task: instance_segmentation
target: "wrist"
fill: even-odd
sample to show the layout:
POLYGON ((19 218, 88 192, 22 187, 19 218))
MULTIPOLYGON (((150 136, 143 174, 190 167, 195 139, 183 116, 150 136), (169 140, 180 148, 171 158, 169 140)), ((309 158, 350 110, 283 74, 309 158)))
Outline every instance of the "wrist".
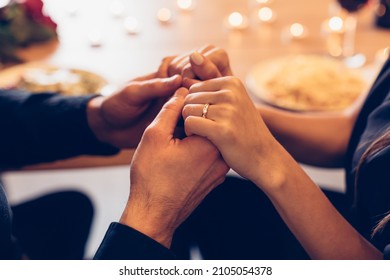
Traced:
POLYGON ((88 102, 87 107, 87 118, 88 124, 91 130, 95 136, 99 141, 107 143, 105 135, 106 127, 104 119, 101 114, 101 108, 102 104, 105 99, 105 98, 101 96, 96 96, 98 97, 93 98, 88 102))
POLYGON ((295 162, 285 149, 276 141, 274 146, 266 150, 271 151, 269 156, 262 156, 258 157, 257 164, 255 164, 256 168, 253 176, 250 180, 266 193, 270 195, 271 194, 280 190, 285 186, 289 179, 289 173, 293 170, 293 166, 292 166, 295 162))
POLYGON ((171 248, 170 247, 175 229, 169 224, 165 211, 159 210, 161 211, 151 209, 151 207, 144 206, 144 205, 133 200, 129 200, 119 222, 132 228, 153 239, 167 248, 171 248))

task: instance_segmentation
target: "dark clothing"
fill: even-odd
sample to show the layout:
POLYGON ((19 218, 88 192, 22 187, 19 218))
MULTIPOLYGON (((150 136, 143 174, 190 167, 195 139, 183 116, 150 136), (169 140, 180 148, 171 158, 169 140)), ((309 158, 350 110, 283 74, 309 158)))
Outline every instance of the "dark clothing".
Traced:
MULTIPOLYGON (((86 104, 94 96, 68 98, 60 95, 47 93, 32 95, 18 90, 0 90, 0 126, 2 133, 0 137, 0 171, 35 163, 46 162, 84 154, 99 154, 106 155, 115 154, 118 150, 106 144, 99 142, 88 127, 86 112, 86 104)), ((63 192, 49 195, 22 204, 13 208, 13 214, 7 201, 4 189, 0 183, 0 259, 19 259, 24 255, 33 259, 78 259, 82 258, 92 219, 93 209, 89 199, 77 192, 63 192)))
MULTIPOLYGON (((348 148, 346 168, 347 182, 347 197, 352 205, 351 212, 349 213, 351 222, 365 238, 369 239, 373 228, 390 210, 390 146, 385 148, 371 156, 364 162, 360 168, 355 187, 356 170, 359 165, 360 158, 370 144, 384 133, 390 129, 390 59, 384 66, 375 82, 367 99, 359 115, 355 124, 348 148)), ((378 235, 372 240, 373 244, 382 250, 386 244, 390 243, 390 229, 378 235)))
POLYGON ((164 260, 175 259, 175 255, 165 247, 154 240, 131 228, 118 223, 112 223, 109 228, 95 256, 95 259, 114 259, 150 260, 164 260))
POLYGON ((93 96, 74 97, 70 98, 61 95, 48 93, 38 94, 28 94, 20 91, 12 90, 0 90, 0 127, 1 131, 0 140, 0 170, 12 167, 18 167, 29 164, 47 162, 67 158, 74 156, 82 155, 110 155, 115 154, 118 150, 97 140, 89 128, 86 113, 86 104, 93 96))
POLYGON ((172 244, 172 249, 180 260, 189 258, 189 247, 193 245, 198 246, 204 259, 224 260, 229 259, 233 260, 288 259, 308 259, 307 255, 299 243, 283 221, 269 199, 256 185, 249 181, 233 177, 228 177, 223 184, 212 191, 185 222, 179 228, 176 232, 172 244))
MULTIPOLYGON (((308 257, 299 243, 284 223, 266 195, 253 184, 248 181, 236 178, 228 178, 223 184, 216 189, 207 197, 190 217, 177 231, 172 246, 179 258, 188 258, 188 247, 192 244, 199 246, 204 259, 307 259, 308 257)), ((347 190, 346 194, 324 191, 327 197, 343 215, 362 235, 373 243, 379 250, 384 251, 385 246, 390 243, 390 225, 381 233, 377 234, 373 240, 370 236, 373 228, 380 219, 390 211, 390 147, 385 148, 368 158, 361 166, 357 182, 357 188, 355 188, 355 172, 362 154, 372 142, 390 128, 390 59, 384 66, 374 84, 356 121, 350 141, 347 154, 347 160, 345 165, 347 190)), ((385 258, 389 258, 390 250, 390 244, 385 251, 385 258)))
POLYGON ((46 195, 38 198, 12 207, 13 218, 12 221, 12 232, 18 242, 14 244, 20 248, 16 251, 21 253, 25 256, 34 260, 46 260, 50 259, 63 260, 79 260, 84 258, 85 245, 89 236, 93 215, 93 206, 89 198, 83 194, 75 191, 63 191, 46 195))
POLYGON ((387 245, 384 250, 384 259, 386 260, 390 260, 390 245, 387 245))
POLYGON ((18 249, 16 244, 12 236, 12 229, 11 210, 4 191, 2 186, 0 182, 0 259, 21 259, 21 253, 18 249))

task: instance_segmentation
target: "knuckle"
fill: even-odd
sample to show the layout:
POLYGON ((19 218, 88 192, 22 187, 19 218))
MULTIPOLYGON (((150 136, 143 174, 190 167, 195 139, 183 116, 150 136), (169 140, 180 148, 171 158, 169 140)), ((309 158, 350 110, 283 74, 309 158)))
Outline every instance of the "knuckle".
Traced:
POLYGON ((220 174, 220 179, 224 180, 224 178, 229 169, 229 168, 222 158, 221 156, 217 161, 216 163, 217 167, 217 174, 220 174))
POLYGON ((186 105, 186 107, 185 105, 182 111, 182 115, 185 120, 188 116, 192 115, 191 114, 191 111, 190 106, 186 105))
POLYGON ((141 89, 143 85, 143 83, 138 81, 133 81, 129 83, 118 93, 121 94, 126 95, 133 94, 141 89))
POLYGON ((143 141, 149 142, 153 139, 155 139, 157 134, 156 132, 157 128, 153 122, 152 124, 147 127, 144 132, 143 137, 143 141))
POLYGON ((224 59, 222 60, 224 60, 228 61, 229 57, 228 54, 226 50, 221 48, 218 48, 217 51, 220 57, 224 59))
POLYGON ((231 83, 234 87, 238 87, 238 88, 242 86, 242 83, 240 79, 234 76, 231 76, 230 79, 231 83))
POLYGON ((192 126, 193 122, 193 118, 191 116, 187 116, 189 117, 185 118, 184 123, 185 127, 190 129, 192 126))
POLYGON ((231 90, 223 90, 218 93, 221 96, 220 99, 225 101, 227 103, 232 104, 232 103, 234 104, 236 100, 236 94, 231 90))
POLYGON ((204 160, 209 162, 213 162, 219 157, 219 153, 215 146, 211 143, 208 139, 202 138, 202 144, 199 148, 197 152, 198 157, 202 158, 204 160))
MULTIPOLYGON (((199 92, 199 89, 202 84, 202 82, 194 84, 190 87, 189 92, 190 93, 194 93, 199 92)), ((190 98, 191 95, 187 96, 189 97, 189 100, 191 100, 191 96, 190 98)))
POLYGON ((184 119, 184 125, 185 131, 187 135, 191 135, 193 132, 193 117, 189 116, 188 117, 184 119))
POLYGON ((231 107, 230 106, 226 108, 225 108, 223 112, 224 117, 224 121, 225 120, 229 122, 233 120, 234 120, 234 115, 235 115, 231 107))
POLYGON ((218 130, 219 134, 223 136, 223 137, 227 139, 231 139, 234 135, 234 132, 232 128, 228 126, 224 125, 222 126, 220 126, 218 130))
POLYGON ((168 72, 170 76, 172 76, 176 74, 178 74, 178 72, 176 64, 170 64, 168 67, 168 72))
POLYGON ((208 152, 211 158, 215 159, 219 158, 220 154, 218 149, 213 145, 210 142, 210 148, 208 152))
POLYGON ((206 77, 213 78, 217 78, 218 76, 218 70, 213 64, 209 63, 208 62, 206 70, 205 68, 204 70, 204 74, 206 77))
POLYGON ((191 78, 189 79, 195 78, 195 74, 194 76, 191 66, 189 66, 187 65, 182 71, 182 76, 185 78, 191 78))
POLYGON ((177 56, 167 56, 162 59, 162 64, 167 63, 169 63, 173 61, 176 57, 177 56))

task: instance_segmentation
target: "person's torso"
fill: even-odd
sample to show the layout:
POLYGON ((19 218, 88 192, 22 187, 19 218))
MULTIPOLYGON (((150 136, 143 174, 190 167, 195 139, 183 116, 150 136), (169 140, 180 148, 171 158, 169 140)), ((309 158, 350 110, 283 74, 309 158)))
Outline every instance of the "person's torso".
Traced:
MULTIPOLYGON (((362 109, 356 121, 349 145, 347 156, 346 174, 347 176, 347 195, 352 206, 351 212, 349 216, 350 220, 353 224, 366 238, 370 238, 370 234, 373 228, 376 224, 390 209, 390 147, 385 148, 369 157, 360 168, 358 178, 356 182, 356 172, 360 164, 361 157, 368 147, 379 137, 390 129, 390 60, 388 60, 385 65, 374 84, 362 109)), ((380 247, 384 244, 376 246, 380 247)))

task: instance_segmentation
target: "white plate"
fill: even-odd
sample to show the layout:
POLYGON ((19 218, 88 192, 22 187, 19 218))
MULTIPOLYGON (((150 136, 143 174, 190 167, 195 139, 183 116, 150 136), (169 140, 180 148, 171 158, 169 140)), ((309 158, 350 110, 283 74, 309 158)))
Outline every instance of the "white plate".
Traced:
MULTIPOLYGON (((100 93, 105 86, 107 86, 107 82, 104 78, 97 74, 85 70, 70 68, 72 69, 58 67, 40 62, 32 62, 11 67, 4 70, 0 71, 0 88, 17 88, 22 87, 21 82, 23 76, 34 71, 47 72, 54 71, 63 70, 68 72, 72 75, 78 77, 79 81, 79 85, 70 84, 66 90, 62 91, 58 89, 58 92, 66 95, 81 95, 93 93, 100 93)), ((50 87, 43 84, 38 84, 39 91, 44 91, 46 90, 51 91, 50 87)), ((58 82, 60 85, 63 82, 58 82)), ((64 88, 61 85, 60 88, 64 88)), ((30 90, 33 92, 35 90, 30 90)))
POLYGON ((295 111, 338 111, 343 110, 351 105, 358 100, 362 93, 367 91, 368 83, 361 70, 351 69, 345 67, 342 62, 328 57, 316 55, 292 55, 266 60, 256 65, 252 68, 247 76, 246 82, 249 90, 254 98, 274 106, 295 111))

